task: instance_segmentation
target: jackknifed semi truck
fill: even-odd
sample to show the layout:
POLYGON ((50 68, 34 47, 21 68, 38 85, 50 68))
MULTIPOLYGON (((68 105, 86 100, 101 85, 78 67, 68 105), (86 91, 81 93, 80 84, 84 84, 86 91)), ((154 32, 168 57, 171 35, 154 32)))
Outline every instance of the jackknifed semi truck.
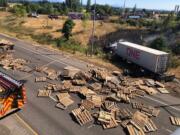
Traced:
POLYGON ((170 75, 166 73, 167 69, 168 69, 169 57, 169 53, 161 51, 144 46, 129 42, 121 40, 120 40, 112 45, 115 50, 115 53, 122 58, 128 61, 129 62, 133 63, 139 67, 140 67, 151 73, 153 73, 154 78, 158 80, 171 81, 175 78, 175 75, 170 75))

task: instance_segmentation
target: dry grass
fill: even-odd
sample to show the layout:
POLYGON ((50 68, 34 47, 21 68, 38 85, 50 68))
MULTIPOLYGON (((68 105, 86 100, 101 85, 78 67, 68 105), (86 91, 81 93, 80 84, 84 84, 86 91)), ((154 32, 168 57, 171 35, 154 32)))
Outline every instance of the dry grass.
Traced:
MULTIPOLYGON (((68 17, 63 16, 61 17, 57 20, 52 20, 48 19, 47 15, 40 15, 40 17, 38 18, 24 18, 23 21, 22 25, 21 23, 22 28, 31 29, 34 31, 33 34, 43 34, 43 33, 51 35, 54 38, 58 38, 62 36, 62 34, 60 31, 62 28, 64 23, 67 18, 68 17)), ((83 21, 79 20, 74 20, 75 24, 76 24, 73 30, 73 38, 77 41, 81 43, 83 45, 87 45, 91 36, 92 32, 92 21, 90 20, 85 23, 83 21)), ((117 24, 108 22, 96 21, 95 26, 95 34, 97 38, 101 38, 99 37, 103 36, 112 32, 114 32, 121 28, 132 29, 138 29, 134 27, 130 27, 123 25, 117 24)), ((11 15, 11 13, 4 12, 0 12, 0 20, 2 20, 11 15)), ((21 19, 17 18, 15 23, 18 25, 18 21, 22 21, 22 17, 21 19)), ((113 19, 118 19, 117 17, 113 17, 113 19)))
MULTIPOLYGON (((47 16, 44 16, 42 15, 38 18, 26 18, 24 23, 23 26, 29 28, 33 28, 37 34, 40 33, 40 34, 45 33, 49 33, 52 37, 57 38, 62 36, 62 35, 59 31, 61 30, 66 19, 66 17, 61 17, 61 18, 57 20, 53 20, 47 19, 47 16), (48 25, 49 28, 44 28, 48 25)), ((89 41, 90 36, 91 38, 92 28, 92 22, 91 20, 84 23, 83 21, 79 20, 74 20, 75 24, 76 24, 73 30, 73 38, 77 41, 81 43, 82 45, 86 45, 89 41)), ((118 24, 115 24, 107 22, 96 21, 95 28, 96 29, 95 34, 98 38, 109 33, 114 32, 118 29, 121 28, 122 28, 122 26, 118 24)))
MULTIPOLYGON (((27 39, 32 42, 33 41, 34 43, 34 39, 31 38, 30 34, 37 35, 45 33, 50 35, 54 38, 58 38, 62 36, 61 32, 60 32, 67 17, 64 17, 64 16, 57 20, 53 20, 47 19, 47 16, 43 15, 42 15, 38 18, 17 18, 12 22, 10 23, 14 23, 14 26, 18 26, 18 28, 20 24, 20 29, 25 33, 27 33, 22 35, 21 33, 10 31, 6 28, 8 23, 6 20, 10 16, 14 16, 10 13, 6 12, 0 12, 0 23, 5 24, 7 25, 6 27, 0 27, 0 32, 14 36, 22 38, 27 39), (31 32, 25 30, 29 29, 33 32, 31 32), (23 21, 22 25, 19 23, 23 21), (46 27, 47 25, 48 23, 48 27, 46 27)), ((85 27, 84 26, 84 22, 80 20, 74 20, 75 24, 76 24, 73 30, 73 38, 77 41, 81 43, 82 45, 86 46, 89 41, 90 36, 91 38, 92 28, 92 21, 87 21, 85 27)), ((98 38, 107 34, 117 31, 117 29, 121 28, 130 29, 137 29, 136 27, 132 27, 113 23, 107 22, 96 21, 96 31, 95 33, 98 38)), ((119 69, 115 66, 106 61, 101 60, 103 59, 92 58, 88 58, 88 61, 95 64, 96 65, 100 65, 114 70, 118 70, 119 69)), ((180 78, 180 67, 177 67, 179 68, 169 70, 170 73, 176 74, 177 77, 180 78)), ((85 61, 87 60, 87 57, 79 55, 77 55, 77 57, 85 61)), ((113 17, 109 19, 118 19, 118 17, 113 17)))
POLYGON ((175 75, 179 80, 180 78, 180 66, 174 69, 170 69, 169 72, 171 74, 175 74, 175 75))

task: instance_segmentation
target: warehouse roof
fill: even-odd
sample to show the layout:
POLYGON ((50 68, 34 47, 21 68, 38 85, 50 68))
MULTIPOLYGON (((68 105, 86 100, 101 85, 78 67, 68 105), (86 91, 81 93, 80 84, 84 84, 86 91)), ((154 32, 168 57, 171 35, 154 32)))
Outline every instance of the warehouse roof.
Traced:
POLYGON ((130 47, 135 48, 139 50, 145 51, 151 53, 158 55, 168 54, 168 53, 154 49, 140 45, 133 43, 125 41, 119 41, 119 43, 130 47))

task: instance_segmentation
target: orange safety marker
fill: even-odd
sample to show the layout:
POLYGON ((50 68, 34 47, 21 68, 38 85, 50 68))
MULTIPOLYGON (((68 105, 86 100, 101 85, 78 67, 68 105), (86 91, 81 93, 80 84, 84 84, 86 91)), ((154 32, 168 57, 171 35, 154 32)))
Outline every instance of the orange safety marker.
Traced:
POLYGON ((18 100, 17 104, 18 102, 18 108, 22 108, 24 105, 24 104, 23 100, 18 100))
POLYGON ((26 103, 27 103, 27 100, 25 87, 23 87, 22 90, 23 102, 26 103))

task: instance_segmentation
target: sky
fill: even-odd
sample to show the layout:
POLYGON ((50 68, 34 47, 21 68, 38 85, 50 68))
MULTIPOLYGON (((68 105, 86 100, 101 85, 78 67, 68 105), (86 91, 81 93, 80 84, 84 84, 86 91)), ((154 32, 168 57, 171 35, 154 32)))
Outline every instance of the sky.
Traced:
MULTIPOLYGON (((137 8, 155 9, 171 10, 174 10, 175 6, 176 5, 180 5, 180 0, 126 0, 126 7, 134 7, 135 3, 137 6, 137 8)), ((124 4, 124 0, 96 0, 98 2, 96 3, 103 4, 107 4, 118 7, 122 7, 124 4)), ((58 1, 62 2, 64 0, 49 0, 52 1, 58 1)), ((88 0, 83 0, 83 3, 86 4, 86 1, 88 0)), ((92 1, 93 4, 95 0, 90 0, 92 1)))

